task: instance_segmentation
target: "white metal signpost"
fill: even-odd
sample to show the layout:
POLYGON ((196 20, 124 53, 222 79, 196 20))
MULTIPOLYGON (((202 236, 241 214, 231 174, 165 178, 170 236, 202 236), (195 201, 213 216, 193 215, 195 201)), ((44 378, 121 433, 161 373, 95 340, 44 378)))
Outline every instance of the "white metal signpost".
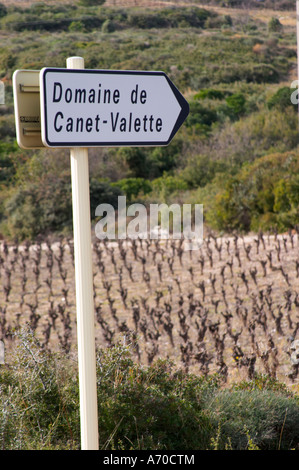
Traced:
MULTIPOLYGON (((39 75, 40 97, 40 114, 41 136, 37 136, 34 146, 41 145, 54 148, 66 147, 70 149, 72 188, 75 265, 78 349, 80 400, 81 450, 98 450, 98 423, 95 346, 92 259, 91 243, 88 147, 113 146, 159 146, 168 145, 186 118, 189 112, 189 105, 182 95, 163 72, 111 71, 84 69, 84 59, 80 57, 69 57, 67 61, 67 69, 47 68, 42 69, 39 75)), ((21 106, 23 95, 18 94, 23 85, 15 80, 15 107, 21 106)), ((19 117, 21 112, 15 109, 17 135, 24 133, 19 117)), ((25 148, 30 148, 30 142, 22 143, 25 148)), ((22 75, 18 71, 14 73, 22 80, 22 75)))

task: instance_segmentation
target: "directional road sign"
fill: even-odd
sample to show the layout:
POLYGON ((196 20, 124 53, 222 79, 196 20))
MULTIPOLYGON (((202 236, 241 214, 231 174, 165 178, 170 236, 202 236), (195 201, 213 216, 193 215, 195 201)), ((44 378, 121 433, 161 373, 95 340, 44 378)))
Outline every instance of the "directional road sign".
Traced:
POLYGON ((42 140, 45 146, 52 147, 87 147, 110 146, 167 146, 186 118, 189 112, 189 105, 185 99, 164 72, 94 70, 44 68, 40 73, 41 124, 42 140))

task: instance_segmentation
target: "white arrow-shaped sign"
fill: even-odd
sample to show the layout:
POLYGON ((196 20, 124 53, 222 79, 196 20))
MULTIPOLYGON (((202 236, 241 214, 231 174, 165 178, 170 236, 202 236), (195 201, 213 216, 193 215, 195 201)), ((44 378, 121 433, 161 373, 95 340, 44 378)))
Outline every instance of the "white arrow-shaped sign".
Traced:
POLYGON ((49 68, 43 68, 40 74, 41 124, 43 144, 49 147, 86 147, 109 146, 155 146, 168 145, 190 112, 188 103, 164 72, 92 70, 84 69, 80 70, 49 68))

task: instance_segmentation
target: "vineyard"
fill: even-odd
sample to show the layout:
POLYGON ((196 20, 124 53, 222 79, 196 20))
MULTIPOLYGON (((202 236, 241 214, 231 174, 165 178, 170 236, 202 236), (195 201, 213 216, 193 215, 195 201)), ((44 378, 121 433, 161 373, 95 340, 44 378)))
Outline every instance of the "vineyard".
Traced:
MULTIPOLYGON (((238 236, 216 238, 211 232, 206 236, 200 250, 186 250, 182 240, 120 240, 113 242, 93 240, 94 299, 97 346, 111 346, 120 340, 133 342, 137 361, 143 364, 150 364, 159 357, 172 359, 186 370, 201 375, 218 372, 225 382, 253 377, 255 372, 267 374, 291 385, 297 384, 299 367, 297 342, 299 327, 299 282, 298 231, 290 231, 284 235, 259 233, 255 236, 238 236)), ((1 254, 1 295, 0 332, 7 354, 14 343, 14 333, 26 324, 34 331, 42 346, 54 350, 60 347, 65 355, 72 354, 76 349, 76 319, 73 244, 71 239, 62 239, 56 243, 40 242, 19 245, 3 242, 1 254)))

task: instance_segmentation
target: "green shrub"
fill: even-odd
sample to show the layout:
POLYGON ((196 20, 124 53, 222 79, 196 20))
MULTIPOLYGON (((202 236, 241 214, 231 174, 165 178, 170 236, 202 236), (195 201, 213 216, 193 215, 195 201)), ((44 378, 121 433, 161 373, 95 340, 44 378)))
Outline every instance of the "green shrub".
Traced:
POLYGON ((167 20, 158 14, 154 12, 136 12, 129 13, 128 18, 128 26, 132 27, 144 29, 157 28, 164 28, 169 26, 167 20))
POLYGON ((65 167, 63 159, 55 160, 55 157, 49 158, 45 153, 39 152, 26 154, 26 159, 17 158, 21 153, 20 151, 14 159, 14 163, 16 166, 13 182, 6 191, 3 214, 2 229, 8 236, 31 239, 41 234, 60 231, 69 231, 72 227, 72 211, 71 188, 70 169, 65 167))
POLYGON ((144 195, 149 193, 152 189, 151 185, 149 181, 143 178, 124 178, 115 183, 110 184, 114 187, 118 187, 127 198, 127 202, 131 202, 133 198, 137 198, 140 193, 144 195))
MULTIPOLYGON (((202 398, 207 397, 219 386, 216 378, 200 378, 177 371, 169 361, 159 361, 148 368, 134 363, 131 347, 118 344, 111 348, 97 351, 98 400, 99 414, 99 449, 178 449, 207 449, 213 433, 209 413, 202 412, 202 398)), ((20 333, 18 349, 14 351, 14 358, 12 366, 0 369, 1 406, 0 413, 0 444, 2 449, 63 449, 79 447, 79 394, 76 368, 72 360, 66 358, 60 354, 52 354, 42 349, 32 332, 25 330, 20 333)))
POLYGON ((205 99, 220 100, 224 99, 227 93, 224 92, 219 90, 213 89, 203 89, 194 95, 193 99, 197 100, 200 99, 205 99))
POLYGON ((105 0, 80 0, 79 3, 84 6, 97 6, 101 5, 105 3, 105 0))
MULTIPOLYGON (((7 116, 3 115, 5 116, 0 116, 0 138, 2 142, 12 143, 12 142, 15 137, 15 132, 13 116, 7 116)), ((6 96, 7 98, 7 93, 6 96)))
POLYGON ((141 148, 137 147, 124 147, 119 149, 118 153, 125 161, 130 171, 130 177, 143 178, 148 178, 147 153, 146 149, 141 148))
POLYGON ((211 17, 217 17, 216 14, 203 9, 195 8, 181 8, 177 7, 175 8, 166 8, 156 12, 150 10, 138 11, 133 11, 128 16, 128 22, 129 26, 145 29, 156 28, 167 28, 188 27, 203 28, 207 19, 211 17))
POLYGON ((237 118, 244 114, 245 110, 245 105, 246 101, 245 96, 241 93, 236 93, 226 98, 226 104, 228 108, 229 112, 229 114, 235 118, 237 118))
POLYGON ((203 379, 176 372, 172 365, 167 361, 159 361, 149 367, 138 366, 132 359, 131 354, 127 349, 120 345, 112 349, 98 351, 98 362, 99 372, 103 378, 99 383, 99 427, 101 448, 106 442, 106 448, 112 448, 120 443, 123 449, 154 449, 175 450, 206 449, 209 445, 213 430, 208 413, 202 412, 201 397, 209 394, 217 385, 211 380, 203 379), (114 433, 112 443, 108 438, 114 433))
POLYGON ((115 24, 109 19, 106 19, 102 25, 102 32, 105 33, 110 33, 115 31, 115 24))
POLYGON ((239 450, 246 449, 248 445, 248 434, 253 442, 260 450, 290 450, 297 447, 299 440, 299 410, 298 401, 294 398, 285 396, 269 390, 257 390, 253 391, 241 390, 221 390, 213 396, 212 404, 214 412, 220 417, 221 439, 223 443, 227 442, 228 438, 234 450, 239 450))
POLYGON ((15 167, 14 160, 13 156, 18 150, 16 143, 10 143, 0 142, 0 165, 1 169, 0 176, 0 183, 7 185, 12 182, 12 179, 15 173, 15 167))
POLYGON ((165 172, 171 171, 178 165, 183 147, 183 143, 182 139, 175 137, 168 146, 162 147, 147 148, 137 147, 123 147, 118 150, 118 156, 124 160, 129 170, 128 177, 151 179, 161 176, 165 172))
POLYGON ((268 24, 268 28, 269 32, 280 32, 282 30, 283 26, 280 22, 278 18, 272 17, 268 24))
POLYGON ((190 107, 190 111, 188 116, 186 120, 186 126, 188 127, 200 125, 209 128, 213 123, 217 121, 218 117, 217 112, 213 110, 203 106, 202 104, 197 101, 193 101, 189 103, 190 107))
POLYGON ((43 349, 31 331, 26 329, 18 333, 19 344, 14 351, 14 357, 9 366, 0 366, 0 387, 1 391, 0 398, 1 407, 0 416, 0 445, 2 450, 14 449, 19 450, 58 449, 78 448, 79 436, 79 412, 78 385, 75 372, 73 367, 69 367, 61 354, 56 358, 49 352, 43 349))
POLYGON ((69 25, 68 29, 70 32, 79 31, 81 32, 85 30, 83 23, 80 21, 72 21, 69 25))
POLYGON ((286 385, 280 382, 274 377, 269 376, 265 374, 256 373, 254 377, 250 380, 246 380, 236 383, 232 386, 232 390, 246 390, 252 392, 257 390, 262 391, 268 391, 275 392, 280 395, 288 397, 292 397, 292 392, 288 389, 286 385))
POLYGON ((1 3, 0 4, 0 18, 5 16, 7 13, 7 9, 5 5, 1 3))
POLYGON ((281 72, 278 67, 266 63, 254 65, 250 62, 247 64, 229 64, 221 68, 217 66, 211 67, 213 74, 213 81, 215 84, 222 83, 228 84, 236 82, 243 81, 246 83, 256 83, 260 84, 267 83, 278 83, 280 78, 280 74, 281 72))
POLYGON ((179 166, 181 158, 184 156, 184 143, 183 139, 176 135, 175 137, 168 146, 162 147, 156 147, 150 150, 148 155, 147 162, 149 170, 148 174, 151 179, 162 176, 165 172, 169 172, 173 170, 179 166))
POLYGON ((183 192, 188 189, 188 184, 185 179, 179 176, 168 175, 166 172, 163 176, 153 180, 152 185, 153 196, 150 196, 152 200, 154 195, 159 200, 163 202, 168 202, 168 198, 170 195, 177 194, 183 192))
POLYGON ((285 231, 296 226, 299 219, 299 209, 298 156, 295 151, 289 153, 269 155, 258 159, 253 163, 242 168, 239 173, 229 179, 219 191, 216 196, 213 208, 211 210, 214 214, 214 220, 218 228, 222 230, 238 230, 249 231, 268 230, 275 227, 280 231, 285 231))
POLYGON ((96 208, 99 204, 105 203, 110 204, 115 208, 117 207, 118 203, 118 196, 124 195, 121 186, 114 185, 107 181, 103 180, 99 180, 95 178, 90 178, 90 195, 91 219, 93 220, 95 216, 95 212, 96 208))
POLYGON ((245 162, 251 162, 258 158, 275 152, 282 153, 296 148, 298 144, 298 116, 289 108, 283 111, 276 108, 269 110, 263 109, 252 113, 232 122, 226 122, 219 128, 215 128, 210 136, 209 143, 209 148, 213 149, 212 155, 213 159, 225 161, 230 165, 232 171, 235 165, 239 167, 245 162))
POLYGON ((4 219, 2 228, 8 237, 17 237, 21 240, 28 239, 33 239, 39 235, 44 235, 52 232, 56 232, 70 231, 72 227, 72 213, 71 190, 71 184, 63 178, 53 178, 48 177, 44 184, 31 183, 23 187, 18 187, 12 190, 10 195, 5 202, 4 209, 4 219))
POLYGON ((218 172, 220 173, 225 172, 226 168, 228 171, 228 166, 225 161, 220 160, 216 160, 210 157, 210 155, 204 154, 200 154, 198 155, 194 155, 188 159, 187 163, 184 169, 182 169, 180 173, 182 178, 187 183, 188 187, 192 188, 203 187, 212 182, 218 172))

